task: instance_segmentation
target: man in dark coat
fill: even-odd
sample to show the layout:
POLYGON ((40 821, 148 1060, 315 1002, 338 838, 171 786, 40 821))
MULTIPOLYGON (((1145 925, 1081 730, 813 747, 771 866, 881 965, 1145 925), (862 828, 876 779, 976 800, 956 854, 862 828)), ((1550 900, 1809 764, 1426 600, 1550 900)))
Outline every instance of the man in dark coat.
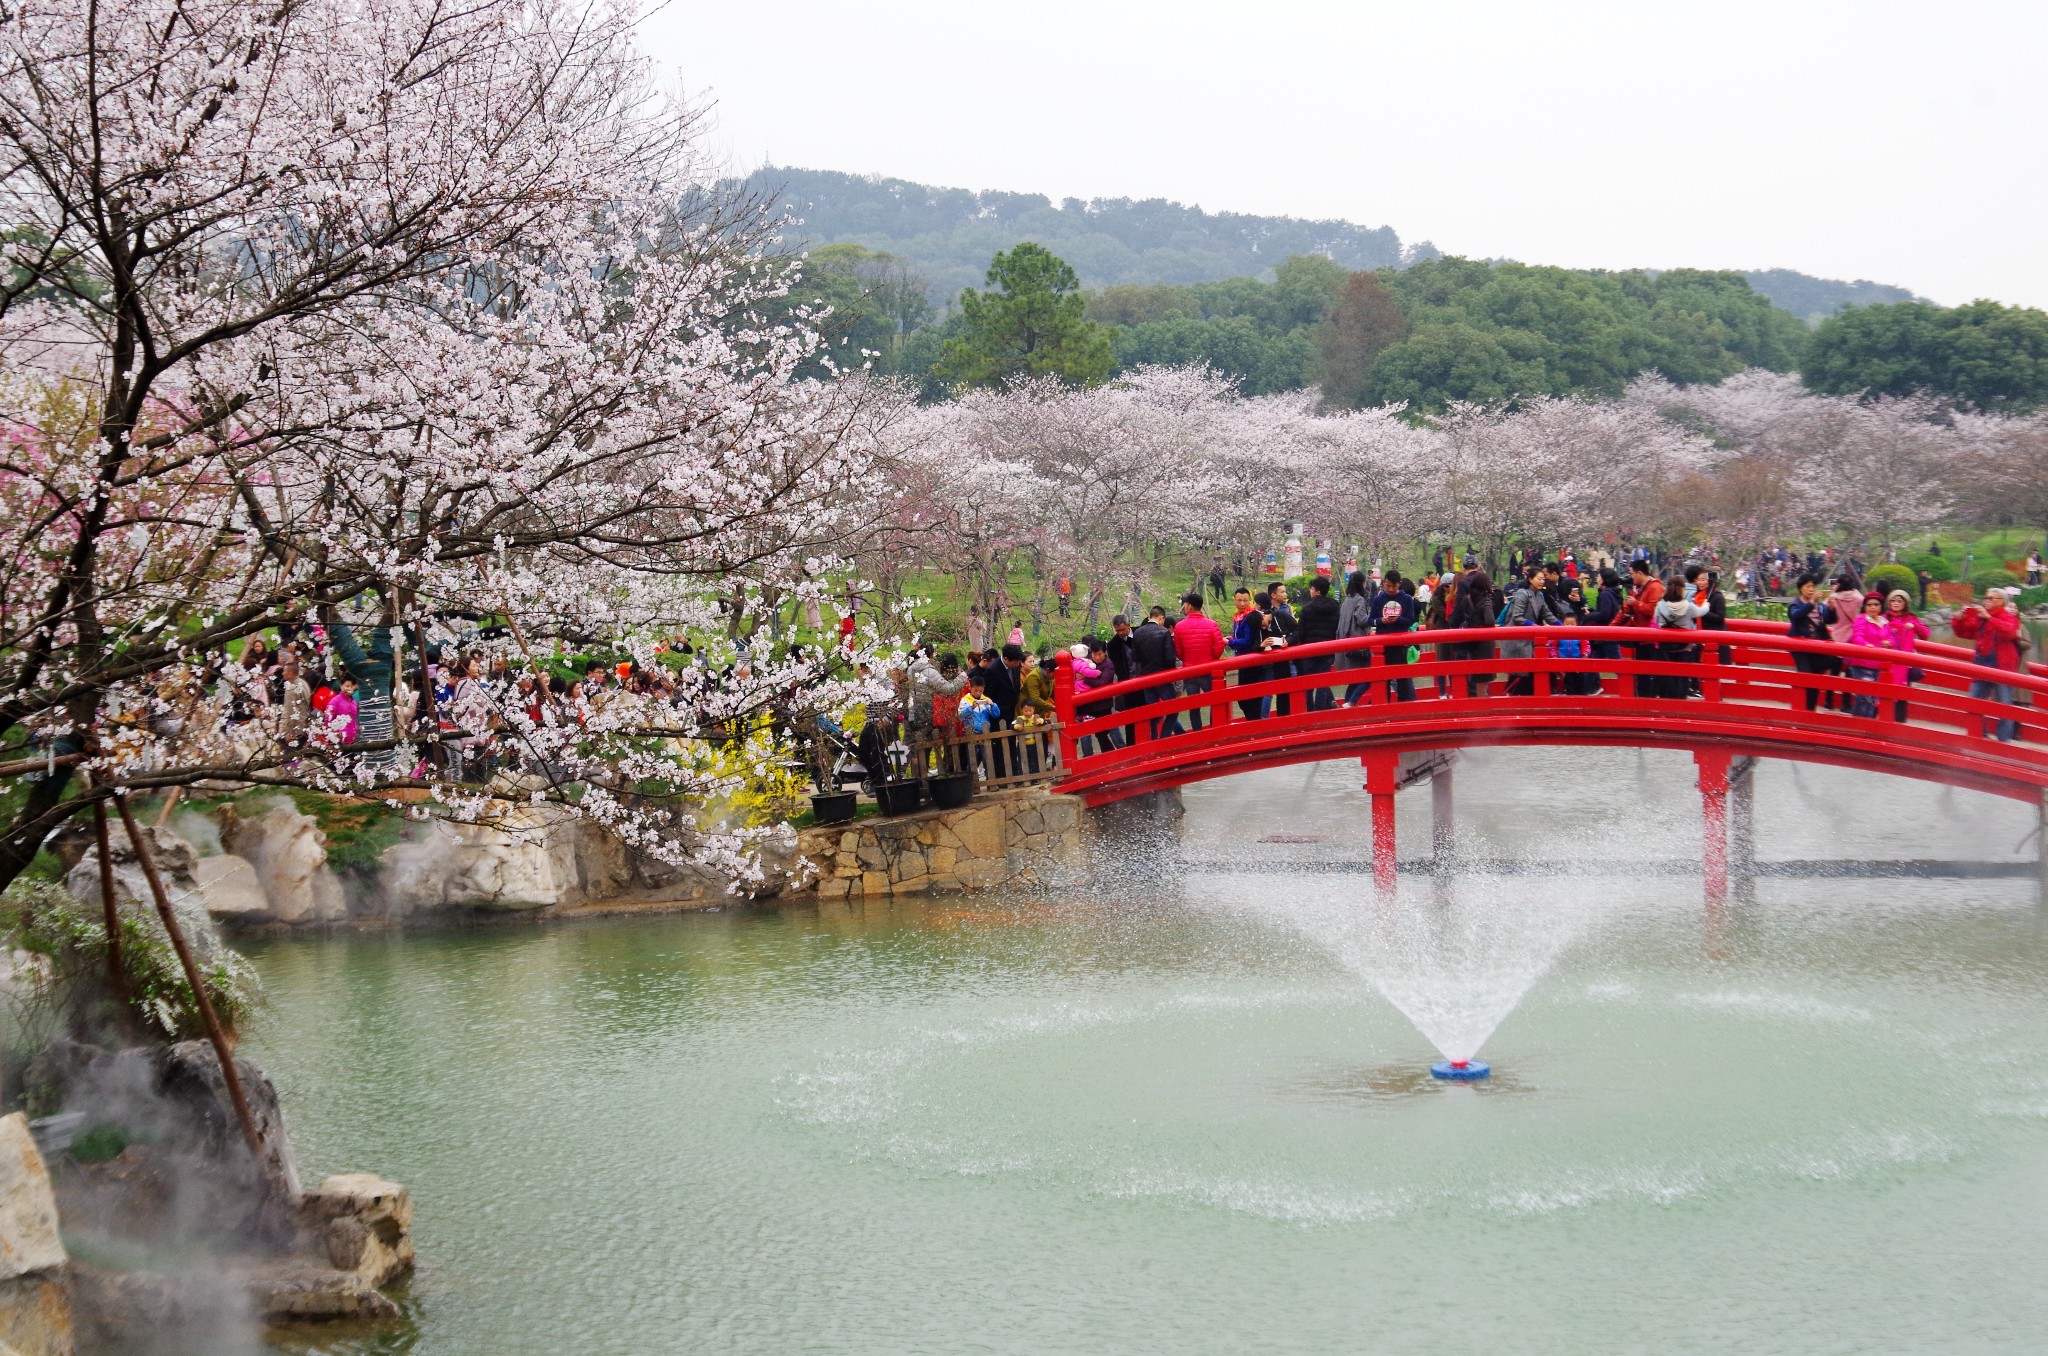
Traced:
MULTIPOLYGON (((1310 595, 1296 621, 1292 643, 1303 646, 1337 639, 1340 610, 1338 602, 1332 597, 1330 579, 1318 576, 1309 583, 1310 595)), ((1330 672, 1336 657, 1327 655, 1303 659, 1296 664, 1296 671, 1303 674, 1320 674, 1330 672)), ((1314 688, 1308 693, 1307 710, 1328 710, 1335 704, 1331 688, 1314 688)))
MULTIPOLYGON (((1149 676, 1168 673, 1177 668, 1179 663, 1163 607, 1154 607, 1132 636, 1133 665, 1138 675, 1149 676)), ((1178 683, 1162 682, 1146 688, 1137 704, 1148 704, 1168 700, 1179 695, 1178 683)), ((1182 729, 1176 712, 1159 721, 1152 722, 1152 734, 1156 737, 1162 732, 1178 735, 1182 729)))
MULTIPOLYGON (((1284 647, 1294 644, 1298 620, 1289 604, 1288 587, 1285 583, 1274 583, 1269 590, 1269 633, 1278 636, 1284 643, 1280 648, 1283 653, 1275 657, 1282 661, 1268 666, 1265 673, 1268 680, 1292 676, 1295 667, 1284 656, 1284 647)), ((1292 695, 1284 692, 1276 696, 1273 709, 1276 716, 1290 715, 1292 708, 1292 695)))

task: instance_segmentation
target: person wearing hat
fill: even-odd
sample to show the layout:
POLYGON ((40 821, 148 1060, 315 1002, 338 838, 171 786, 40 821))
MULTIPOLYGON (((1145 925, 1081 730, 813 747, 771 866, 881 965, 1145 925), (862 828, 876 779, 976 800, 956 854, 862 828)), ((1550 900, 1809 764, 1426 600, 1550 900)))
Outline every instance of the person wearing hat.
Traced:
MULTIPOLYGON (((1885 597, 1883 623, 1888 634, 1888 646, 1896 652, 1909 655, 1915 651, 1917 642, 1930 639, 1930 631, 1925 621, 1913 613, 1910 596, 1903 589, 1893 589, 1885 597)), ((1909 686, 1924 677, 1924 672, 1906 663, 1898 663, 1890 666, 1889 681, 1900 686, 1909 686)), ((1894 705, 1894 720, 1904 724, 1908 718, 1908 702, 1899 699, 1894 705)))

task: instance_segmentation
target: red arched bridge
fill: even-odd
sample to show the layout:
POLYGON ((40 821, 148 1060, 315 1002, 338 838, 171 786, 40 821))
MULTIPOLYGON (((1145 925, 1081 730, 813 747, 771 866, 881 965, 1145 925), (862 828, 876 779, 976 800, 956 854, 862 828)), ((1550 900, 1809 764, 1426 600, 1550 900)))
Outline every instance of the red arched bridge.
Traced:
POLYGON ((1821 763, 1915 778, 2048 805, 2048 669, 2034 664, 2026 674, 1988 670, 1955 645, 1927 645, 1913 655, 1786 637, 1781 624, 1735 621, 1727 631, 1691 632, 1604 627, 1494 628, 1362 637, 1224 659, 1075 694, 1071 659, 1062 652, 1055 680, 1063 790, 1098 807, 1130 796, 1248 770, 1357 755, 1370 796, 1375 876, 1390 885, 1394 869, 1394 794, 1421 753, 1481 746, 1561 745, 1683 749, 1699 766, 1708 895, 1726 894, 1729 771, 1764 757, 1821 763), (1969 695, 1972 682, 2004 683, 2021 705, 1969 695), (1844 669, 1875 669, 1875 678, 1828 672, 1804 655, 1839 660, 1844 669), (1894 660, 1912 665, 1912 685, 1891 681, 1894 660), (1303 668, 1359 661, 1366 666, 1304 673, 1303 668), (1583 657, 1559 657, 1562 640, 1577 641, 1583 657), (1533 650, 1529 657, 1507 657, 1502 648, 1533 650), (1395 681, 1406 679, 1415 696, 1407 700, 1395 681), (1415 663, 1403 663, 1411 644, 1420 646, 1415 663), (1681 645, 1698 640, 1696 660, 1681 645))

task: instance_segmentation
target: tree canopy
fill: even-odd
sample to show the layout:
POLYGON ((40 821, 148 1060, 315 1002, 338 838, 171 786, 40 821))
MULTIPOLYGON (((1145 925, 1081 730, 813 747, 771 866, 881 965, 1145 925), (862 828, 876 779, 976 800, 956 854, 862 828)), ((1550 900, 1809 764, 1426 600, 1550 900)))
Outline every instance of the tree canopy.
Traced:
POLYGON ((1751 366, 1783 371, 1793 366, 1805 330, 1795 318, 1774 308, 1737 273, 1678 269, 1658 274, 1571 269, 1445 257, 1381 276, 1407 315, 1409 334, 1379 353, 1356 398, 1373 405, 1400 401, 1431 410, 1459 400, 1487 401, 1571 394, 1617 395, 1639 373, 1654 372, 1680 384, 1718 381, 1751 366))
POLYGON ((945 341, 931 375, 941 383, 971 387, 1000 386, 1020 378, 1049 376, 1074 386, 1092 386, 1107 380, 1116 367, 1109 330, 1088 318, 1074 269, 1042 246, 1027 241, 994 257, 987 271, 988 292, 965 288, 960 298, 962 333, 945 341))
POLYGON ((1824 321, 1810 338, 1800 369, 1807 387, 1821 393, 1904 396, 1922 392, 1975 410, 2020 413, 2048 403, 2048 312, 1979 300, 1951 309, 1916 301, 1857 308, 1824 321))

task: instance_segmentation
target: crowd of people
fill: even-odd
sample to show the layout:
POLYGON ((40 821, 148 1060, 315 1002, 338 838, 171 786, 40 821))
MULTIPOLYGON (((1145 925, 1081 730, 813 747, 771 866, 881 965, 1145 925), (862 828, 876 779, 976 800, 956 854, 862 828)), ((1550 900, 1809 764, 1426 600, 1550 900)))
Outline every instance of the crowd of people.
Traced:
MULTIPOLYGON (((1519 548, 1509 555, 1505 582, 1480 566, 1475 552, 1455 561, 1439 556, 1419 579, 1391 569, 1308 582, 1303 598, 1288 583, 1236 588, 1227 617, 1213 620, 1206 611, 1221 570, 1213 570, 1179 601, 1177 619, 1157 605, 1136 622, 1116 615, 1106 636, 1089 635, 1070 648, 1078 719, 1091 721, 1130 711, 1132 721, 1093 730, 1081 741, 1081 755, 1131 742, 1140 722, 1153 738, 1200 728, 1209 705, 1144 717, 1143 708, 1181 696, 1208 694, 1216 675, 1188 672, 1228 654, 1262 660, 1236 668, 1236 683, 1246 688, 1292 676, 1329 674, 1329 684, 1236 699, 1245 720, 1361 704, 1378 682, 1388 701, 1504 695, 1600 695, 1614 676, 1594 670, 1546 673, 1486 671, 1480 664, 1537 657, 1660 660, 1666 671, 1630 675, 1632 696, 1683 701, 1703 696, 1698 675, 1686 671, 1728 626, 1729 589, 1713 566, 1697 560, 1661 569, 1662 559, 1648 547, 1582 562, 1568 550, 1546 559, 1519 548), (1469 672, 1439 674, 1427 693, 1403 669, 1419 661, 1425 646, 1440 660, 1473 663, 1469 672), (1390 637, 1386 645, 1296 658, 1306 645, 1365 636, 1390 637), (1578 627, 1621 627, 1643 632, 1643 640, 1574 638, 1578 627), (1530 639, 1461 640, 1458 631, 1531 627, 1530 639), (1090 694, 1135 678, 1159 680, 1103 699, 1090 694)), ((1911 687, 1926 677, 1913 654, 1932 634, 1906 589, 1865 588, 1859 560, 1829 552, 1769 551, 1739 572, 1737 595, 1760 585, 1791 590, 1787 635, 1870 650, 1870 660, 1800 652, 1792 657, 1799 673, 1911 687)), ((927 741, 1035 727, 1055 718, 1051 655, 1027 653, 1021 620, 999 648, 967 655, 918 653, 908 669, 907 722, 927 741)), ((2029 642, 2010 588, 1993 588, 1953 617, 1952 628, 1987 673, 1970 684, 1970 696, 2011 705, 2014 689, 1997 675, 2022 671, 2029 642)), ((1805 707, 1906 722, 1910 701, 1842 691, 1822 682, 1807 687, 1805 707)), ((2018 721, 1986 718, 1982 732, 2003 741, 2018 737, 2018 721)), ((1733 649, 1720 643, 1716 657, 1728 663, 1733 649)))
POLYGON ((490 636, 430 643, 425 658, 409 665, 396 662, 389 627, 369 627, 368 644, 346 623, 331 619, 280 626, 275 643, 259 633, 245 641, 239 654, 222 654, 192 682, 165 692, 181 725, 218 726, 233 744, 252 752, 331 752, 362 745, 373 759, 388 757, 389 743, 402 733, 422 744, 433 734, 442 771, 462 781, 484 782, 500 769, 524 765, 518 740, 506 737, 521 711, 534 727, 588 724, 593 714, 624 693, 659 704, 675 696, 675 676, 660 667, 590 658, 572 667, 573 677, 491 653, 490 636))

